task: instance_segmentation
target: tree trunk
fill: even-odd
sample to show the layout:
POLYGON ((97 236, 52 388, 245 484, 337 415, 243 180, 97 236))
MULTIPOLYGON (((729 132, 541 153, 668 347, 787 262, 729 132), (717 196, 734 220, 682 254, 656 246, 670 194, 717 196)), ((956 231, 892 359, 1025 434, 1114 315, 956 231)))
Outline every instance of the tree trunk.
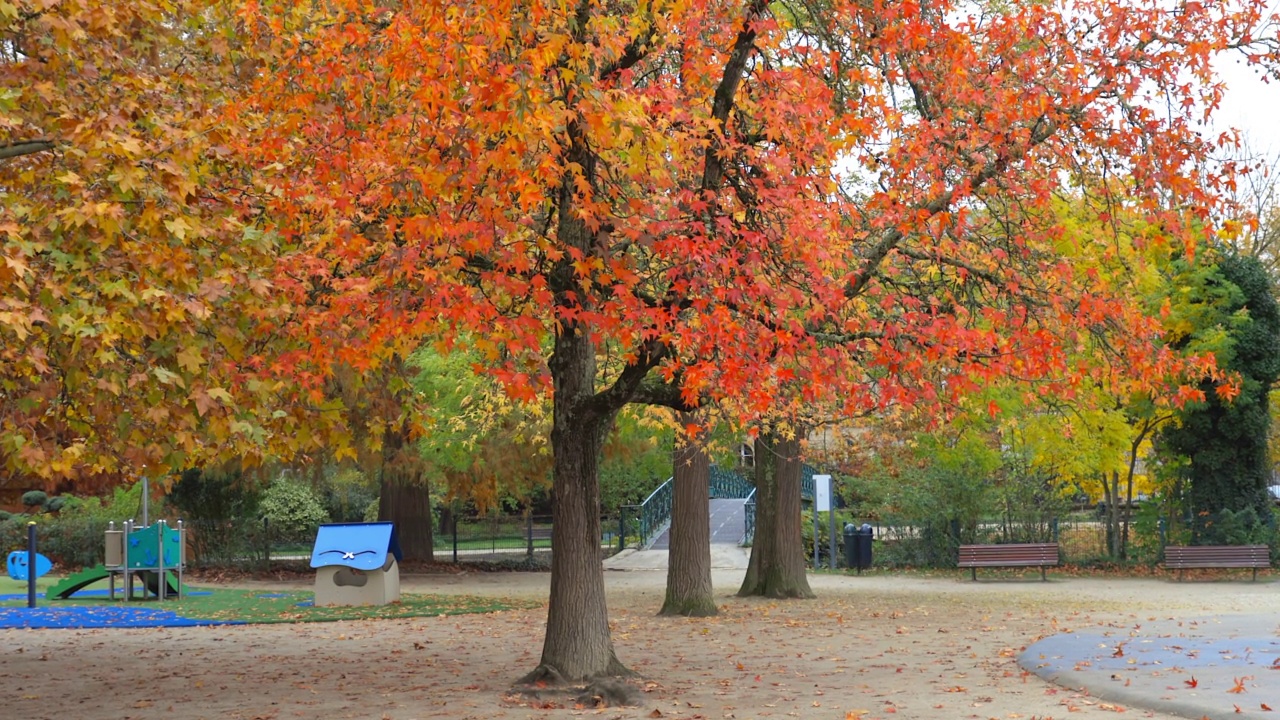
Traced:
POLYGON ((799 438, 782 439, 762 434, 755 442, 756 480, 757 492, 756 529, 747 572, 738 595, 780 598, 814 598, 807 580, 802 533, 801 494, 802 464, 799 438))
POLYGON ((718 612, 714 599, 711 579, 709 509, 709 457, 701 446, 690 437, 679 440, 674 455, 674 488, 666 596, 659 615, 700 617, 715 616, 718 612))
POLYGON ((616 409, 603 409, 592 400, 595 376, 595 346, 582 331, 566 324, 560 327, 549 364, 554 382, 552 443, 553 457, 553 512, 551 582, 548 617, 541 662, 522 682, 571 683, 598 677, 632 674, 615 657, 609 629, 601 557, 598 471, 601 448, 615 417, 616 409))
POLYGON ((394 522, 400 547, 405 560, 434 561, 433 521, 430 499, 430 488, 422 474, 415 449, 409 439, 407 423, 388 426, 383 435, 383 458, 380 484, 379 519, 394 522))
POLYGON ((1119 538, 1118 528, 1119 520, 1119 484, 1118 473, 1112 472, 1110 478, 1105 471, 1101 476, 1106 507, 1103 520, 1105 524, 1105 529, 1108 554, 1115 559, 1119 558, 1118 550, 1119 538))

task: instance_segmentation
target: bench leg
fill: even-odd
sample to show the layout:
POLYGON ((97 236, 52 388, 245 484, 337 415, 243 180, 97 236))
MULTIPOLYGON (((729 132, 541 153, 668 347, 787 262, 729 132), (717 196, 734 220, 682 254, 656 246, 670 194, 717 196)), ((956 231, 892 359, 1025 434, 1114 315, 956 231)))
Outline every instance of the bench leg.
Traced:
POLYGON ((972 581, 976 582, 976 567, 971 567, 971 577, 972 581))
POLYGON ((1045 565, 1040 567, 1040 568, 1042 576, 1042 582, 1047 582, 1046 569, 1045 565))

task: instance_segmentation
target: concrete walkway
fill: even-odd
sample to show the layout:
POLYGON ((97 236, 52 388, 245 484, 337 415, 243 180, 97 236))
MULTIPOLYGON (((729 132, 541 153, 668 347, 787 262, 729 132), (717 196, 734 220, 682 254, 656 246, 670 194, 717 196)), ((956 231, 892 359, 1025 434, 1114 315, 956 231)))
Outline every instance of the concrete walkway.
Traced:
MULTIPOLYGON (((745 532, 745 499, 711 499, 709 503, 711 544, 740 544, 745 532)), ((670 534, 669 525, 650 545, 651 550, 669 550, 670 534)))
MULTIPOLYGON (((668 566, 669 550, 640 550, 629 548, 603 560, 604 570, 628 571, 645 570, 665 570, 668 566)), ((713 570, 744 570, 748 564, 750 549, 733 544, 713 543, 711 547, 711 566, 713 570)))

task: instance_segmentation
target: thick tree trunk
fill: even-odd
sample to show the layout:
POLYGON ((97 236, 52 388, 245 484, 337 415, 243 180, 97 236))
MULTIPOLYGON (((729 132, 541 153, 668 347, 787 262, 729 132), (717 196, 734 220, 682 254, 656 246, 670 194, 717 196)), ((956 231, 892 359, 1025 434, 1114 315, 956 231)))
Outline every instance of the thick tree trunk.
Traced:
POLYGON ((696 441, 686 438, 679 441, 674 454, 674 488, 666 596, 659 615, 704 617, 717 615, 711 578, 709 509, 709 457, 696 441))
POLYGON ((407 434, 407 424, 389 426, 383 436, 383 457, 380 485, 379 516, 381 520, 394 522, 399 543, 405 560, 433 561, 434 557, 433 522, 430 499, 430 489, 420 469, 415 450, 407 434))
POLYGON ((762 433, 755 444, 757 498, 756 527, 748 569, 738 595, 780 598, 814 598, 807 580, 802 533, 801 494, 802 465, 799 438, 787 440, 766 436, 762 433))
POLYGON ((592 400, 595 375, 595 348, 586 335, 571 327, 562 326, 556 338, 555 350, 549 363, 554 381, 552 444, 554 460, 551 584, 548 617, 541 662, 522 682, 572 683, 599 677, 632 674, 615 657, 609 629, 601 559, 598 470, 601 447, 615 417, 613 410, 602 411, 592 400))

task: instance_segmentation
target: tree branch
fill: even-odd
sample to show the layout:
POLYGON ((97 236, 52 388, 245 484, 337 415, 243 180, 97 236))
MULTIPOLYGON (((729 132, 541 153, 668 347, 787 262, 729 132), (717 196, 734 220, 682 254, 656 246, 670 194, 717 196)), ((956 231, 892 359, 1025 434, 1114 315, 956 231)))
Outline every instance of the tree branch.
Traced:
POLYGON ((638 387, 632 397, 632 401, 637 403, 670 408, 679 412, 693 412, 702 406, 702 400, 698 400, 693 403, 688 403, 679 389, 678 382, 669 382, 648 378, 638 387))
MULTIPOLYGON (((730 112, 734 104, 736 92, 741 83, 748 59, 753 49, 757 32, 754 27, 755 21, 762 16, 769 6, 767 0, 752 0, 747 7, 742 29, 738 35, 713 98, 712 115, 723 133, 730 112)), ((723 180, 724 166, 718 155, 720 144, 713 135, 704 155, 704 173, 701 186, 704 191, 718 190, 723 180)))
MULTIPOLYGON (((1040 118, 1032 129, 1032 133, 1025 146, 1014 153, 1002 154, 994 160, 986 164, 965 182, 972 193, 1002 172, 1012 161, 1026 156, 1031 150, 1044 142, 1057 131, 1057 123, 1040 118)), ((906 236, 904 231, 895 226, 886 230, 879 241, 867 256, 860 270, 853 276, 845 290, 846 297, 856 297, 867 287, 887 255, 899 245, 906 236)), ((916 206, 917 218, 922 211, 927 216, 934 216, 950 207, 955 199, 956 191, 954 187, 928 201, 916 206)))
POLYGON ((6 145, 0 145, 0 160, 9 159, 25 155, 48 151, 52 150, 56 146, 52 140, 44 139, 37 139, 14 142, 6 145))

